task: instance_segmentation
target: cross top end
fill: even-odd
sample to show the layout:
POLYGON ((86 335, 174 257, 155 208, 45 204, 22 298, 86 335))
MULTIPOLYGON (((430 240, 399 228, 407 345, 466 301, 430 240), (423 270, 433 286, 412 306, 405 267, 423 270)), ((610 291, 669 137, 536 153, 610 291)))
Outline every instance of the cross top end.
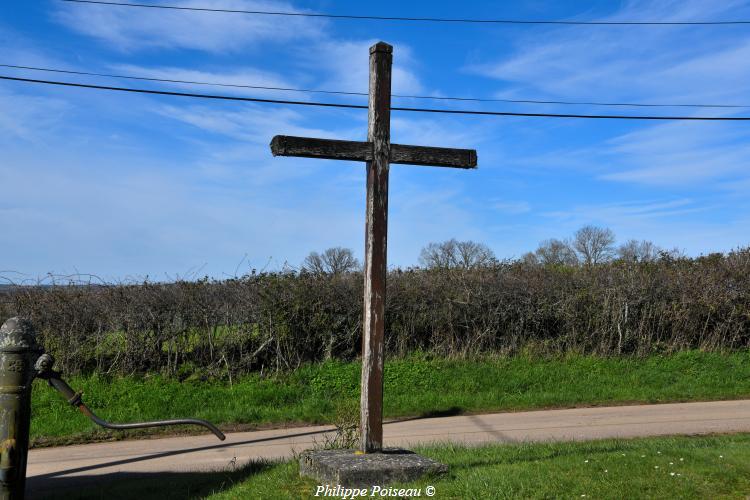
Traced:
POLYGON ((380 41, 370 47, 370 54, 377 52, 389 53, 389 54, 393 52, 393 47, 390 45, 382 41, 380 41))

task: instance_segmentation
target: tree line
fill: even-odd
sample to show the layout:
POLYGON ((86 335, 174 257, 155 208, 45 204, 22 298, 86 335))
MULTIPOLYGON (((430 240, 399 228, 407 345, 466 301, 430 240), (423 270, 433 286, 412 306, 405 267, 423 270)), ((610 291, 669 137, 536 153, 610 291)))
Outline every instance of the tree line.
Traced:
MULTIPOLYGON (((541 241, 536 250, 522 255, 518 261, 531 265, 590 266, 618 260, 628 262, 654 262, 661 259, 673 259, 683 257, 683 253, 677 249, 665 249, 648 240, 631 239, 617 246, 614 232, 610 228, 586 225, 576 231, 570 238, 562 239, 553 238, 541 241)), ((432 242, 422 248, 419 257, 419 265, 426 269, 472 269, 490 266, 499 262, 493 251, 485 244, 473 241, 459 241, 454 238, 443 242, 432 242)), ((311 252, 302 262, 301 271, 314 274, 337 274, 361 271, 361 264, 350 248, 332 247, 321 253, 311 252)))
POLYGON ((665 258, 679 258, 685 255, 677 248, 666 250, 647 240, 630 239, 618 246, 615 245, 616 239, 614 232, 608 228, 586 225, 577 230, 572 237, 564 240, 550 239, 542 241, 534 252, 528 252, 521 257, 524 262, 548 265, 594 265, 617 260, 629 262, 652 262, 665 258))

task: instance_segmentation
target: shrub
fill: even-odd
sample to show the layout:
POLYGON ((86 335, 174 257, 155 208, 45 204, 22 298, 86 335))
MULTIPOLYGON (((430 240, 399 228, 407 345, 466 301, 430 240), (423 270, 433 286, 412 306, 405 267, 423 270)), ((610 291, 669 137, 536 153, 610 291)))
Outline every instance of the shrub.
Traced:
MULTIPOLYGON (((518 262, 500 262, 474 269, 394 270, 387 277, 386 348, 388 355, 405 355, 418 351, 426 355, 463 356, 480 353, 541 352, 572 352, 611 355, 677 351, 695 348, 710 350, 747 348, 750 344, 750 249, 698 258, 670 257, 651 262, 617 261, 589 266, 541 265, 518 262)), ((97 286, 17 287, 0 292, 0 316, 26 315, 35 323, 43 342, 67 373, 158 373, 182 376, 198 371, 214 376, 293 369, 306 362, 355 359, 360 353, 362 301, 362 273, 319 274, 287 272, 255 274, 232 280, 97 286)))

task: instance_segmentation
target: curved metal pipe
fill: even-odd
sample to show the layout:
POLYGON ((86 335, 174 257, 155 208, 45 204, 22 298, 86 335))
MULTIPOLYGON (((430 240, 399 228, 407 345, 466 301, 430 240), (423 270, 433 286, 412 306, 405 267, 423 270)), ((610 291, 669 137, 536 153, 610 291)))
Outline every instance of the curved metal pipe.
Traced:
POLYGON ((53 375, 48 378, 49 384, 53 387, 65 397, 71 405, 78 407, 80 411, 98 425, 109 429, 122 430, 151 427, 158 427, 176 425, 197 425, 202 426, 208 429, 220 440, 225 440, 225 435, 215 426, 210 422, 200 419, 177 419, 119 424, 111 423, 101 419, 89 408, 83 402, 80 393, 77 393, 62 379, 53 375))

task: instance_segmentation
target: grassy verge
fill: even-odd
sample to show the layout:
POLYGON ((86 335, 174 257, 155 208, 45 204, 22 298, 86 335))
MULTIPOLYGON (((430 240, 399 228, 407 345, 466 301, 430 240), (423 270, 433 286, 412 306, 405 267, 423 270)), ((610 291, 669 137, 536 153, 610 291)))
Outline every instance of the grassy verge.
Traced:
MULTIPOLYGON (((451 466, 447 475, 400 487, 421 488, 424 498, 427 485, 435 487, 436 499, 534 498, 745 498, 750 492, 750 434, 720 436, 653 438, 626 440, 609 440, 579 443, 557 443, 489 446, 469 448, 452 445, 433 446, 416 450, 451 466)), ((290 461, 281 463, 253 463, 236 472, 145 479, 98 486, 95 490, 81 491, 65 498, 210 498, 214 500, 249 498, 279 499, 290 498, 314 498, 316 482, 299 477, 297 463, 290 461)))
MULTIPOLYGON (((456 360, 413 358, 388 361, 385 372, 385 415, 390 418, 394 417, 592 405, 731 399, 750 397, 750 350, 728 354, 689 351, 667 356, 609 358, 579 356, 539 359, 522 356, 479 360, 456 360)), ((84 392, 84 400, 105 419, 117 422, 182 417, 205 418, 230 429, 301 423, 329 423, 342 406, 354 405, 359 393, 359 363, 328 362, 304 367, 291 373, 262 378, 252 375, 233 382, 167 379, 158 376, 115 378, 96 376, 71 378, 71 386, 84 392)), ((66 404, 52 389, 37 380, 33 399, 31 435, 36 445, 111 438, 115 434, 98 431, 88 420, 66 404)))
MULTIPOLYGON (((434 498, 651 498, 703 498, 744 497, 750 490, 750 435, 738 435, 702 438, 691 437, 548 444, 487 446, 478 449, 454 446, 438 446, 417 450, 421 453, 450 465, 450 472, 446 477, 426 480, 409 486, 424 488, 431 484, 437 493, 434 498)), ((244 498, 287 498, 312 497, 316 482, 299 478, 296 464, 286 463, 211 497, 215 499, 244 498)))

